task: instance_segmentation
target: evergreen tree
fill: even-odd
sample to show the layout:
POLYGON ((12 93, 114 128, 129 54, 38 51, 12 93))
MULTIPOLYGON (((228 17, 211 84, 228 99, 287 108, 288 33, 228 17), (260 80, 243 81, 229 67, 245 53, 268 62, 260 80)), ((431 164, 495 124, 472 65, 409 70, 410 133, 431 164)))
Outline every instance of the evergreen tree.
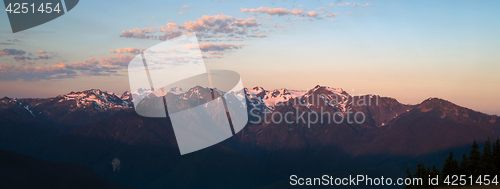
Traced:
MULTIPOLYGON (((462 157, 462 161, 460 163, 458 173, 460 175, 468 175, 467 172, 467 171, 469 168, 469 163, 467 158, 467 154, 465 152, 462 157)), ((469 182, 468 180, 467 182, 469 182)))
POLYGON ((485 146, 482 153, 480 161, 477 167, 476 167, 474 175, 495 175, 496 173, 495 164, 493 154, 491 150, 490 140, 488 139, 489 140, 485 141, 485 146))
POLYGON ((438 168, 437 169, 435 164, 433 168, 432 166, 432 170, 434 173, 434 175, 436 175, 440 177, 441 179, 441 173, 438 168))
POLYGON ((431 172, 432 172, 430 167, 427 167, 423 180, 424 186, 428 186, 431 184, 427 181, 429 181, 429 177, 431 176, 431 172))
POLYGON ((423 163, 420 163, 420 161, 417 165, 417 169, 414 175, 415 178, 422 178, 422 177, 424 173, 423 174, 424 170, 423 167, 423 163))
POLYGON ((450 153, 448 157, 446 158, 442 171, 442 177, 445 178, 449 175, 457 175, 458 173, 458 161, 455 159, 454 158, 453 152, 450 151, 450 153))
POLYGON ((479 163, 481 159, 481 154, 479 150, 479 147, 475 140, 474 140, 471 151, 470 151, 468 160, 469 163, 467 171, 467 175, 473 175, 475 179, 478 175, 476 174, 475 170, 479 164, 479 163))
POLYGON ((469 168, 468 169, 469 164, 468 160, 467 155, 465 152, 462 156, 462 161, 460 162, 459 169, 458 173, 461 175, 467 175, 467 171, 469 168))
POLYGON ((431 176, 435 177, 436 175, 439 176, 440 176, 440 172, 439 169, 437 169, 435 165, 434 165, 432 169, 431 176))
POLYGON ((493 145, 493 156, 496 170, 496 174, 499 175, 500 175, 500 139, 498 139, 498 136, 494 144, 493 145))
MULTIPOLYGON (((423 182, 423 186, 417 186, 409 185, 405 186, 405 189, 424 188, 430 185, 428 182, 429 176, 434 178, 437 174, 440 179, 440 184, 443 184, 444 179, 449 175, 466 175, 466 177, 473 176, 473 180, 477 179, 478 175, 490 175, 492 178, 496 175, 500 175, 500 139, 497 139, 493 145, 492 145, 489 139, 485 142, 485 146, 482 155, 479 149, 479 146, 475 140, 472 145, 472 148, 468 155, 464 152, 461 162, 454 158, 452 150, 445 161, 442 171, 433 166, 431 170, 430 166, 426 168, 424 163, 418 163, 416 173, 412 175, 408 166, 407 171, 407 178, 413 179, 414 178, 421 178, 423 182)), ((465 179, 469 182, 469 179, 465 179)), ((467 183, 468 186, 471 183, 467 183)))
POLYGON ((421 183, 424 185, 414 186, 414 188, 421 188, 425 187, 427 183, 428 173, 424 163, 422 162, 423 163, 418 163, 416 173, 415 171, 414 178, 421 178, 423 182, 421 183))
POLYGON ((453 159, 453 162, 454 174, 458 174, 459 172, 459 161, 457 159, 453 159))
MULTIPOLYGON (((439 169, 436 168, 436 166, 435 164, 432 168, 432 170, 430 174, 431 179, 432 178, 436 178, 437 175, 438 178, 438 182, 440 181, 441 177, 439 169)), ((429 184, 430 186, 430 183, 429 184)))
MULTIPOLYGON (((406 178, 412 179, 412 177, 409 167, 407 167, 407 171, 406 171, 407 173, 407 177, 406 178)), ((404 188, 404 189, 408 189, 413 188, 413 186, 411 183, 410 185, 406 185, 404 188)))

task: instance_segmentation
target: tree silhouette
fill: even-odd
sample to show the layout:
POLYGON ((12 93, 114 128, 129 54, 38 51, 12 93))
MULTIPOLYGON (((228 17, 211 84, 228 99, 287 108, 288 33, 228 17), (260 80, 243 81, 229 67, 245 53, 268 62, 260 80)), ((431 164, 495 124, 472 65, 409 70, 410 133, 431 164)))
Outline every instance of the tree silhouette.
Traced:
POLYGON ((440 176, 440 172, 439 169, 437 169, 435 165, 434 165, 432 169, 431 176, 434 177, 437 175, 440 176))
POLYGON ((500 140, 497 135, 497 138, 494 144, 493 145, 493 156, 496 169, 496 175, 500 175, 500 140))
POLYGON ((429 185, 428 180, 430 172, 430 167, 428 167, 426 168, 424 163, 423 162, 421 163, 419 162, 417 166, 417 169, 414 175, 415 178, 422 178, 423 184, 422 186, 414 186, 414 188, 420 188, 425 187, 429 185))
MULTIPOLYGON (((411 179, 412 177, 409 167, 407 167, 407 172, 406 170, 407 176, 406 178, 409 179, 407 178, 411 179)), ((404 188, 404 189, 408 189, 413 188, 413 186, 411 183, 410 185, 406 185, 404 188)))
POLYGON ((488 139, 489 140, 485 141, 485 146, 483 150, 483 152, 481 156, 481 159, 477 167, 476 167, 474 175, 494 175, 496 174, 496 170, 495 163, 492 151, 491 150, 490 140, 488 139))
MULTIPOLYGON (((485 143, 482 154, 479 149, 479 146, 475 140, 472 145, 470 153, 464 153, 460 162, 454 158, 454 154, 451 150, 446 159, 441 172, 434 165, 432 168, 428 167, 427 168, 423 162, 418 162, 416 173, 412 175, 408 166, 407 171, 407 178, 421 178, 423 182, 423 186, 416 186, 408 185, 404 189, 425 188, 431 184, 428 181, 429 177, 435 178, 438 174, 440 179, 440 186, 448 186, 444 181, 449 175, 465 175, 467 178, 472 175, 473 183, 479 176, 488 175, 493 178, 500 173, 500 139, 497 139, 492 145, 489 138, 485 143)), ((470 179, 466 179, 466 185, 470 185, 470 179)))
POLYGON ((450 151, 450 153, 448 157, 446 159, 444 165, 442 169, 442 177, 443 179, 447 177, 449 175, 453 175, 457 174, 458 168, 458 161, 455 159, 452 151, 450 151))
MULTIPOLYGON (((458 175, 468 175, 467 172, 469 169, 469 159, 468 161, 467 155, 465 152, 462 156, 462 160, 461 160, 457 174, 458 175)), ((466 182, 471 182, 468 180, 466 180, 466 182)))
POLYGON ((479 147, 475 140, 474 140, 471 151, 470 150, 469 157, 469 165, 467 171, 467 175, 473 175, 473 178, 477 178, 478 174, 475 170, 481 160, 481 154, 479 150, 479 147))
POLYGON ((467 175, 467 171, 469 168, 469 161, 467 157, 467 154, 465 153, 462 155, 462 159, 460 163, 458 173, 461 175, 467 175))

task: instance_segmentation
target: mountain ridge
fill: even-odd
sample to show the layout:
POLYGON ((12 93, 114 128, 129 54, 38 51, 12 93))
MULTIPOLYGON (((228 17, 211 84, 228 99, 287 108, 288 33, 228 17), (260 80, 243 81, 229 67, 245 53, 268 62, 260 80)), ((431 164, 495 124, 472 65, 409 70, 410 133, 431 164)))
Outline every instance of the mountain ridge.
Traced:
MULTIPOLYGON (((336 111, 340 111, 344 114, 347 109, 356 109, 360 110, 360 107, 353 106, 352 101, 364 96, 371 98, 374 96, 380 99, 384 99, 384 103, 391 101, 405 107, 407 112, 412 108, 426 109, 421 105, 428 100, 439 99, 451 103, 444 99, 433 97, 426 99, 419 103, 415 104, 407 104, 401 103, 392 97, 383 97, 371 94, 352 96, 348 93, 340 88, 334 88, 318 85, 309 90, 290 90, 285 88, 270 90, 266 90, 262 87, 258 86, 251 88, 243 88, 247 97, 247 104, 253 107, 257 107, 264 112, 273 112, 276 106, 294 99, 298 99, 304 101, 311 100, 310 95, 325 95, 325 98, 322 97, 325 102, 329 101, 335 103, 329 105, 336 111), (335 100, 334 97, 340 97, 340 99, 335 100)), ((114 93, 105 91, 98 89, 91 89, 78 92, 71 92, 67 94, 49 98, 15 98, 5 97, 0 100, 0 104, 5 103, 8 101, 17 103, 35 117, 44 112, 37 107, 41 105, 48 104, 51 106, 66 106, 65 111, 73 112, 79 109, 86 109, 93 108, 99 112, 127 109, 133 107, 133 96, 148 94, 146 89, 141 93, 136 91, 132 92, 126 91, 120 96, 114 93)), ((388 115, 383 118, 379 118, 375 121, 378 128, 385 125, 390 121, 404 111, 398 111, 398 114, 391 114, 392 118, 388 115)), ((190 97, 194 94, 191 90, 184 91, 180 88, 173 88, 166 93, 171 93, 175 95, 182 95, 182 98, 190 98, 185 96, 191 93, 190 97)), ((314 110, 320 110, 321 106, 313 107, 314 110)), ((200 95, 198 91, 197 95, 201 98, 208 95, 200 95)), ((495 118, 491 118, 490 122, 497 122, 495 118)), ((368 107, 374 108, 370 104, 368 107)), ((405 109, 400 106, 399 109, 405 109)), ((305 108, 312 108, 308 106, 305 108)))
MULTIPOLYGON (((473 140, 482 141, 496 136, 500 129, 500 118, 459 106, 443 99, 431 98, 414 105, 401 104, 394 98, 372 95, 351 96, 343 90, 321 86, 317 86, 312 90, 307 91, 279 90, 267 91, 260 87, 245 89, 248 110, 256 108, 262 123, 250 123, 233 137, 213 146, 183 156, 179 154, 174 133, 169 118, 150 118, 137 115, 131 104, 123 106, 124 101, 130 100, 131 92, 125 92, 120 96, 94 89, 62 95, 49 99, 20 99, 0 98, 0 119, 2 123, 0 139, 6 142, 0 147, 18 151, 22 147, 29 149, 22 151, 43 160, 76 162, 85 165, 110 180, 133 187, 145 188, 170 184, 195 188, 201 185, 192 183, 185 185, 177 181, 186 178, 196 179, 224 188, 241 188, 241 183, 246 183, 245 187, 257 187, 278 180, 286 179, 291 174, 312 175, 375 168, 386 176, 384 171, 396 162, 401 169, 393 168, 388 174, 404 177, 404 169, 420 158, 435 154, 448 155, 442 151, 466 146, 473 140), (322 110, 329 113, 353 111, 365 113, 367 119, 362 123, 350 123, 346 120, 335 123, 278 122, 274 123, 269 115, 288 112, 307 113, 322 110), (122 162, 120 171, 114 171, 111 162, 116 158, 122 162), (229 177, 237 179, 239 183, 225 183, 221 178, 229 177), (264 100, 277 100, 271 108, 264 100), (99 108, 97 102, 110 106, 99 108), (53 133, 50 129, 55 128, 60 129, 53 133), (252 182, 251 177, 260 182, 252 182)), ((192 107, 212 98, 209 88, 197 88, 181 94, 167 93, 166 98, 178 98, 179 105, 192 107)), ((299 120, 298 115, 289 115, 292 121, 299 120)), ((346 115, 352 120, 354 115, 346 115)))
MULTIPOLYGON (((277 95, 283 95, 283 91, 288 94, 290 94, 290 92, 295 93, 302 94, 294 96, 299 97, 311 91, 317 90, 319 88, 326 88, 329 90, 338 90, 343 94, 350 94, 341 88, 333 88, 326 86, 317 85, 311 89, 307 90, 299 90, 284 88, 269 90, 267 90, 260 86, 256 86, 252 88, 245 87, 244 89, 250 97, 251 92, 259 91, 254 94, 258 97, 263 97, 270 93, 275 96, 277 95)), ((113 95, 120 99, 127 102, 133 93, 138 93, 137 91, 133 92, 128 91, 124 91, 121 96, 113 92, 108 92, 104 90, 98 89, 87 89, 89 90, 77 91, 78 92, 72 91, 63 95, 58 95, 54 97, 38 98, 34 97, 20 98, 5 96, 1 99, 8 99, 12 100, 23 99, 34 99, 39 100, 55 98, 65 96, 82 93, 96 92, 109 95, 113 95)), ((175 93, 180 94, 187 92, 181 88, 175 87, 166 92, 171 92, 175 93)), ((429 99, 438 99, 447 100, 437 97, 429 97, 429 98, 422 100, 422 102, 429 99)), ((385 96, 385 98, 389 98, 396 99, 395 97, 385 96)), ((142 89, 143 93, 150 90, 146 90, 142 89)), ((366 95, 376 95, 374 94, 363 94, 366 95)), ((417 105, 415 104, 404 104, 407 105, 417 105)), ((359 96, 361 95, 356 95, 359 96)))

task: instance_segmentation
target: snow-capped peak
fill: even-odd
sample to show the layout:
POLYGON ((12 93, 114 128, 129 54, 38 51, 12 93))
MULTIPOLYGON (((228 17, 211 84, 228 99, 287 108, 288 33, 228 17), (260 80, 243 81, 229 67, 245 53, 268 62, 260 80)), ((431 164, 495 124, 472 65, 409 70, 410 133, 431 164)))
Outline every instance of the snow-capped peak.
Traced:
POLYGON ((96 109, 101 109, 103 110, 115 108, 127 108, 131 105, 128 102, 123 100, 114 93, 110 92, 102 91, 98 89, 93 89, 80 92, 72 92, 66 95, 59 96, 60 98, 58 102, 73 101, 77 103, 74 105, 78 108, 83 107, 88 107, 92 106, 96 109))
POLYGON ((343 89, 339 88, 334 88, 323 86, 318 85, 310 90, 290 90, 285 88, 272 90, 273 91, 267 91, 260 87, 255 87, 251 89, 246 89, 246 93, 251 103, 264 103, 268 109, 272 111, 278 103, 285 102, 295 98, 305 100, 310 97, 320 95, 314 98, 320 97, 323 101, 328 102, 332 102, 338 99, 338 103, 331 104, 330 106, 335 107, 343 111, 346 111, 348 103, 347 100, 349 96, 343 89))
POLYGON ((272 91, 267 91, 263 89, 265 88, 259 87, 255 87, 251 89, 245 88, 245 90, 246 94, 251 101, 251 103, 263 104, 267 105, 266 106, 269 110, 273 110, 275 105, 278 103, 287 101, 294 98, 298 98, 304 95, 307 91, 289 90, 285 88, 280 89, 276 89, 272 91))
POLYGON ((175 87, 173 88, 171 88, 168 92, 168 93, 172 93, 177 95, 180 94, 184 93, 185 92, 181 89, 183 88, 175 87))

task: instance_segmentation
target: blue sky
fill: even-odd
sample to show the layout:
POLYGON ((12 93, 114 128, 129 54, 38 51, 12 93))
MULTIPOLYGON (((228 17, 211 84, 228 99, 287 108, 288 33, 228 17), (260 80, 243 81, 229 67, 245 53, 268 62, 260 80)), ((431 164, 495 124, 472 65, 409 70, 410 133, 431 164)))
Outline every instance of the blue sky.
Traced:
POLYGON ((177 32, 201 32, 190 27, 189 22, 200 24, 200 20, 211 21, 223 20, 230 24, 243 23, 239 30, 245 29, 246 34, 236 34, 236 30, 224 33, 206 29, 200 33, 208 34, 199 38, 199 44, 206 44, 205 63, 209 69, 227 69, 239 72, 246 87, 261 86, 269 90, 278 88, 309 89, 318 84, 342 88, 352 94, 372 93, 393 97, 404 103, 417 103, 429 97, 444 98, 460 105, 492 114, 500 115, 500 88, 500 63, 500 1, 379 1, 373 0, 357 1, 235 1, 129 1, 89 1, 82 1, 72 10, 61 17, 40 26, 16 33, 11 33, 6 12, 0 13, 0 49, 13 49, 25 51, 24 60, 18 55, 0 52, 0 96, 21 97, 46 97, 94 88, 110 91, 121 94, 128 89, 128 81, 125 67, 129 56, 136 56, 131 52, 116 53, 117 49, 129 48, 134 49, 146 48, 162 42, 150 36, 173 35, 172 31, 161 32, 161 27, 168 29, 168 23, 177 25, 177 32), (156 28, 157 32, 149 34, 149 40, 135 32, 139 30, 156 28), (228 37, 229 33, 240 38, 228 37), (46 51, 43 55, 36 51, 46 51), (46 55, 46 59, 36 57, 46 55))

